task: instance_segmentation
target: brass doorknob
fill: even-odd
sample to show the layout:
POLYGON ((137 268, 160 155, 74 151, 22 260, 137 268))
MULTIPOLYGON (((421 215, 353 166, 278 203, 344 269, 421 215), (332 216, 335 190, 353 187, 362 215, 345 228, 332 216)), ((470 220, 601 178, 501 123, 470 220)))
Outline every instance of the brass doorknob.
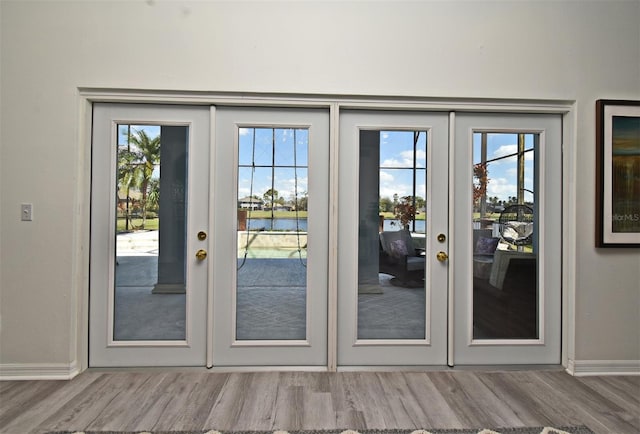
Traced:
POLYGON ((195 255, 197 259, 201 261, 207 258, 207 251, 202 249, 201 249, 197 251, 195 255))
POLYGON ((444 251, 439 251, 436 255, 437 260, 441 262, 447 261, 448 257, 447 253, 443 252, 444 251))

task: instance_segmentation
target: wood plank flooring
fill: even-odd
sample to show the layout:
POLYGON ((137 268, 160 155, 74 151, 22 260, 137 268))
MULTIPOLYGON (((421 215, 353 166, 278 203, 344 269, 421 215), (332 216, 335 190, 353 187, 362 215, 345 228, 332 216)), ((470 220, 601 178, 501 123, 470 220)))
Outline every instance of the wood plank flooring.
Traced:
POLYGON ((596 433, 640 434, 640 377, 623 376, 574 378, 561 371, 473 371, 459 370, 424 372, 351 372, 329 373, 292 372, 216 373, 205 371, 115 371, 105 372, 88 370, 71 381, 0 381, 0 432, 10 434, 42 433, 55 430, 263 430, 284 429, 289 430, 349 428, 353 429, 503 427, 565 425, 586 425, 596 433))

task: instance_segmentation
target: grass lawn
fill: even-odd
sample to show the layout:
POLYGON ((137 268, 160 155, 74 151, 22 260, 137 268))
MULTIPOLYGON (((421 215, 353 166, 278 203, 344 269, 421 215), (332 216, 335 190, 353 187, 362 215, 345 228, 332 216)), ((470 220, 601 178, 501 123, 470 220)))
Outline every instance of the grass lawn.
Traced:
MULTIPOLYGON (((142 220, 141 218, 132 218, 129 223, 129 231, 134 230, 159 230, 159 218, 150 218, 146 219, 144 228, 141 228, 142 220)), ((126 222, 124 218, 117 218, 116 232, 126 232, 126 222)))

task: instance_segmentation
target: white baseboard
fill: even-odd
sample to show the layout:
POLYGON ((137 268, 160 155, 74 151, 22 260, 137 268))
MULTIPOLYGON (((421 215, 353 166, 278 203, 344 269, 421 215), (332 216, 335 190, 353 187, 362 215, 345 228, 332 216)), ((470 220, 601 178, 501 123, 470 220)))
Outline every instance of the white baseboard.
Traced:
POLYGON ((75 361, 69 364, 47 364, 29 363, 21 364, 17 363, 11 364, 0 364, 0 381, 17 380, 69 380, 81 373, 75 361))
POLYGON ((640 375, 640 360, 573 360, 569 359, 566 371, 573 376, 585 376, 608 375, 640 375))

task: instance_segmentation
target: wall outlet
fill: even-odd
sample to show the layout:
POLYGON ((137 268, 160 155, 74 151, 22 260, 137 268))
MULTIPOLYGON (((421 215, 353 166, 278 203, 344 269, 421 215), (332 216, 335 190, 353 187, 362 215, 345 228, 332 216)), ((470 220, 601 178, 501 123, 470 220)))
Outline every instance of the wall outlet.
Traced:
POLYGON ((22 204, 21 205, 21 221, 32 221, 33 219, 33 205, 29 203, 24 203, 22 204))

